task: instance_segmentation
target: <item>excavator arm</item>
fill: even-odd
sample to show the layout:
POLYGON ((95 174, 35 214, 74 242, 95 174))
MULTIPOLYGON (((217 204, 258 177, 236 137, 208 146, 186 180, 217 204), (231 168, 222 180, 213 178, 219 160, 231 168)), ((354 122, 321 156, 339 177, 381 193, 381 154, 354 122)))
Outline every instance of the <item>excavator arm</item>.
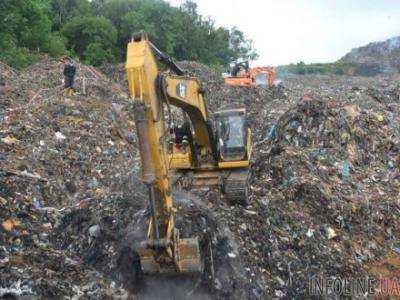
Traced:
MULTIPOLYGON (((181 70, 176 66, 171 68, 171 61, 166 57, 161 55, 148 40, 146 34, 142 33, 134 35, 127 49, 126 71, 129 90, 134 106, 134 113, 142 170, 142 180, 148 188, 150 213, 151 217, 149 222, 146 240, 140 242, 136 248, 140 259, 142 271, 146 273, 170 273, 201 272, 202 268, 200 258, 198 238, 180 238, 179 233, 174 224, 176 210, 173 203, 168 165, 167 144, 167 131, 163 106, 165 102, 170 102, 186 111, 192 119, 207 120, 207 114, 202 97, 198 92, 199 85, 196 81, 162 74, 158 69, 155 53, 159 59, 166 61, 170 68, 182 74, 181 70)), ((198 122, 194 129, 197 143, 206 148, 211 148, 211 143, 207 134, 207 127, 201 125, 202 122, 198 122)))
POLYGON ((201 89, 199 84, 195 78, 178 76, 169 74, 162 77, 166 86, 166 100, 171 104, 182 109, 189 117, 193 126, 194 134, 194 140, 197 145, 198 146, 205 149, 205 151, 213 152, 213 139, 212 141, 213 134, 207 124, 210 124, 208 113, 201 89))
POLYGON ((215 185, 221 188, 226 197, 238 203, 247 203, 247 183, 250 152, 250 133, 246 126, 244 109, 227 110, 213 113, 217 129, 213 130, 201 87, 196 78, 187 76, 183 70, 173 62, 171 58, 157 49, 148 39, 145 33, 134 34, 127 47, 126 73, 129 91, 132 100, 142 169, 142 180, 148 188, 150 215, 146 238, 133 247, 140 258, 141 269, 145 273, 202 273, 203 267, 198 238, 182 238, 175 224, 175 216, 177 209, 174 205, 171 184, 173 172, 192 172, 194 183, 208 186, 215 185), (175 133, 175 141, 171 140, 171 128, 167 127, 166 109, 171 105, 180 108, 190 119, 189 127, 181 128, 182 141, 179 140, 179 135, 175 133), (169 67, 169 72, 161 72, 158 67, 158 61, 169 67), (190 146, 190 151, 187 151, 187 142, 190 146))

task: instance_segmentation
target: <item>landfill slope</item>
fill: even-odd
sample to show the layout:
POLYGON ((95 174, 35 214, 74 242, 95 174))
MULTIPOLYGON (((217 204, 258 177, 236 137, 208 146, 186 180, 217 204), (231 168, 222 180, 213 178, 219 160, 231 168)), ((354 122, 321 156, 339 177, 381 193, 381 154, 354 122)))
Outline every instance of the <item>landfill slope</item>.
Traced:
POLYGON ((309 279, 319 276, 332 276, 344 278, 359 278, 363 276, 385 276, 399 274, 399 227, 400 204, 399 183, 399 121, 400 89, 399 76, 369 78, 341 76, 299 76, 287 80, 282 87, 271 90, 241 88, 224 86, 219 79, 212 76, 211 70, 192 63, 187 63, 183 66, 191 70, 202 80, 212 110, 232 106, 244 106, 248 109, 250 127, 253 132, 253 160, 251 182, 250 205, 245 209, 238 207, 215 207, 216 214, 226 221, 238 244, 239 255, 244 261, 244 272, 255 297, 271 296, 284 297, 307 296, 309 279))
POLYGON ((400 62, 399 58, 400 48, 400 38, 399 36, 393 37, 384 41, 370 43, 364 46, 352 49, 351 51, 341 58, 342 62, 350 63, 356 66, 359 74, 366 73, 380 73, 386 74, 384 73, 398 74, 400 70, 400 62))
POLYGON ((134 125, 127 96, 120 86, 113 83, 95 69, 78 64, 77 69, 76 87, 79 93, 72 98, 63 98, 62 71, 63 65, 61 61, 45 59, 19 73, 5 67, 1 75, 9 89, 0 96, 0 217, 1 221, 0 236, 0 294, 32 294, 50 298, 59 295, 71 296, 85 294, 97 299, 124 293, 106 277, 112 268, 110 260, 117 251, 116 246, 127 223, 131 221, 132 215, 142 206, 143 192, 137 178, 139 163, 135 143, 134 125))
MULTIPOLYGON (((227 86, 211 69, 195 62, 182 62, 181 66, 198 77, 205 90, 209 110, 246 106, 253 137, 253 146, 250 194, 250 205, 246 208, 226 205, 224 200, 205 199, 219 237, 223 236, 226 240, 214 240, 216 262, 228 267, 218 269, 209 298, 250 298, 307 296, 309 278, 319 276, 359 277, 368 274, 376 275, 398 272, 400 199, 399 194, 399 117, 400 89, 398 77, 363 78, 359 77, 305 76, 289 78, 282 86, 271 90, 227 86)), ((0 63, 0 75, 5 84, 0 93, 0 294, 31 295, 50 297, 61 295, 95 299, 128 298, 128 290, 118 266, 121 244, 130 228, 138 222, 147 199, 146 192, 138 177, 140 166, 131 106, 120 67, 106 66, 102 69, 109 77, 93 68, 78 64, 77 95, 69 99, 62 96, 62 61, 44 59, 26 70, 18 72, 0 63)), ((182 221, 194 224, 209 216, 203 212, 186 216, 182 221)))

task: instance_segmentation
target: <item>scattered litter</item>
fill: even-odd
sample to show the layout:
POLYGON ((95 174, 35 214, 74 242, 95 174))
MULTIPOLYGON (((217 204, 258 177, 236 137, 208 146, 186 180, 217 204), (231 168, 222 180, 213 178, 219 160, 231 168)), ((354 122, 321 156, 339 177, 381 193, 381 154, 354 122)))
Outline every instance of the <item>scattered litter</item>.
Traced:
MULTIPOLYGON (((342 76, 302 76, 290 78, 277 88, 266 90, 261 88, 229 87, 209 68, 193 62, 182 62, 182 66, 201 80, 211 113, 219 109, 246 106, 248 119, 253 136, 253 148, 248 207, 228 206, 215 200, 209 208, 228 232, 226 240, 214 253, 228 265, 237 261, 238 285, 251 294, 247 298, 294 297, 307 298, 309 277, 334 271, 344 278, 368 275, 367 262, 383 260, 388 253, 399 254, 399 210, 400 104, 398 78, 377 77, 372 79, 342 76), (385 242, 372 245, 370 236, 385 242)), ((78 64, 77 88, 85 81, 85 95, 77 93, 71 101, 62 97, 62 62, 45 58, 22 72, 11 72, 7 80, 18 90, 0 97, 0 153, 0 219, 2 223, 0 239, 0 266, 7 265, 2 270, 2 293, 26 294, 52 298, 56 295, 97 299, 108 298, 121 291, 111 284, 120 275, 115 272, 115 262, 124 233, 138 212, 146 205, 146 190, 138 178, 140 170, 131 105, 125 89, 123 70, 117 69, 110 76, 120 82, 113 82, 98 71, 78 64)), ((217 277, 213 284, 220 293, 227 292, 227 281, 217 277)))
POLYGON ((63 133, 57 131, 55 134, 55 136, 56 140, 61 141, 65 140, 66 138, 66 136, 62 134, 63 133))
POLYGON ((17 139, 13 137, 8 136, 6 137, 1 139, 1 143, 2 142, 7 145, 10 145, 11 146, 19 143, 18 139, 17 139))

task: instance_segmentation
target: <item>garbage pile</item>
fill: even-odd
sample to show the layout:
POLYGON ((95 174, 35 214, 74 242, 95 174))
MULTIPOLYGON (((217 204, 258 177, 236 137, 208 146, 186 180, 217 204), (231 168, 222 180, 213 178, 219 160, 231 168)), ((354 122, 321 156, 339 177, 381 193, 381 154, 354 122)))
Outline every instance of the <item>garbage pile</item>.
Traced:
MULTIPOLYGON (((270 89, 225 86, 221 78, 209 68, 194 62, 181 62, 181 66, 198 77, 204 89, 210 113, 223 108, 246 107, 253 136, 253 150, 250 186, 250 205, 246 208, 226 205, 223 200, 207 204, 208 212, 191 210, 185 212, 182 227, 190 232, 192 225, 206 234, 212 227, 219 238, 213 240, 215 263, 226 267, 217 269, 211 291, 198 298, 251 298, 307 296, 309 279, 318 276, 359 277, 377 270, 376 265, 392 255, 400 255, 399 233, 400 197, 399 166, 400 106, 398 78, 386 77, 369 78, 329 76, 305 76, 289 78, 282 87, 270 89), (210 227, 203 222, 210 217, 210 227)), ((110 79, 98 70, 77 63, 76 94, 70 98, 62 96, 62 61, 45 58, 26 70, 18 72, 0 62, 0 269, 0 296, 21 295, 35 295, 51 298, 61 294, 68 297, 126 299, 130 290, 121 269, 121 243, 127 241, 127 232, 138 226, 147 198, 145 189, 138 178, 140 168, 132 110, 120 66, 102 66, 110 79)), ((389 269, 398 270, 398 265, 385 264, 389 269)))
MULTIPOLYGON (((383 257, 397 247, 400 201, 398 164, 399 160, 398 137, 398 116, 392 119, 389 111, 375 110, 362 110, 355 104, 328 102, 318 99, 302 100, 294 107, 285 113, 267 134, 267 140, 262 144, 265 150, 258 153, 254 166, 253 189, 264 208, 259 211, 272 226, 266 226, 258 233, 267 238, 257 250, 265 254, 263 267, 272 266, 272 281, 268 284, 287 297, 306 293, 310 276, 327 276, 356 277, 367 273, 366 265, 383 257)), ((261 223, 257 223, 257 228, 261 228, 261 223)))
POLYGON ((93 298, 111 297, 120 294, 119 288, 105 276, 110 269, 109 259, 116 250, 116 244, 134 212, 142 207, 141 186, 138 182, 136 174, 139 168, 135 144, 136 136, 127 96, 119 87, 93 68, 77 64, 76 96, 69 98, 62 97, 62 61, 44 59, 24 71, 17 72, 7 68, 1 74, 7 86, 11 86, 13 90, 0 96, 2 105, 0 112, 0 266, 2 275, 0 281, 0 294, 32 294, 44 297, 83 295, 89 295, 93 298))
POLYGON ((253 88, 245 87, 230 86, 223 84, 223 78, 217 75, 213 69, 199 63, 190 61, 179 61, 179 66, 185 70, 188 75, 197 77, 205 91, 208 107, 211 112, 213 112, 219 109, 242 107, 244 103, 250 102, 252 103, 256 102, 259 103, 279 98, 285 98, 287 97, 282 86, 268 89, 260 87, 253 88))
MULTIPOLYGON (((145 206, 147 197, 145 189, 138 179, 139 159, 136 147, 136 138, 131 105, 122 84, 117 83, 118 79, 111 80, 95 69, 77 63, 76 94, 72 97, 64 97, 62 75, 63 61, 44 59, 24 71, 17 72, 5 66, 1 73, 7 85, 13 87, 11 91, 1 95, 0 160, 0 266, 2 273, 0 280, 0 296, 36 295, 50 298, 62 295, 67 297, 108 298, 127 298, 130 285, 121 286, 127 279, 125 270, 121 269, 121 249, 126 241, 127 235, 145 206)), ((220 295, 230 295, 241 292, 242 284, 232 276, 232 269, 235 265, 225 253, 235 253, 234 243, 226 239, 228 229, 214 225, 215 233, 212 241, 215 246, 215 262, 228 262, 215 273, 220 295)), ((183 230, 188 231, 188 222, 201 229, 204 224, 195 218, 199 214, 193 212, 184 219, 183 230)))
POLYGON ((125 68, 124 64, 117 64, 103 63, 99 68, 101 72, 114 82, 118 83, 127 88, 127 84, 125 74, 125 68))
MULTIPOLYGON (((399 110, 398 87, 382 87, 382 82, 365 84, 364 80, 353 78, 353 85, 346 82, 347 78, 339 79, 333 84, 324 78, 306 78, 314 84, 301 83, 299 78, 287 83, 288 99, 280 99, 279 107, 289 105, 289 109, 272 123, 263 118, 251 118, 252 128, 263 128, 255 132, 255 144, 251 191, 252 205, 244 212, 239 208, 232 208, 226 215, 232 230, 241 241, 241 254, 248 266, 248 276, 268 295, 283 297, 307 296, 309 278, 320 276, 340 276, 344 278, 356 278, 370 273, 370 266, 391 255, 399 253, 400 200, 399 179, 399 110), (375 91, 374 97, 369 96, 375 91)), ((248 110, 255 112, 276 111, 276 101, 267 101, 262 104, 247 102, 248 110)), ((393 269, 399 269, 399 265, 393 265, 393 269)))
POLYGON ((400 48, 400 38, 398 35, 397 37, 393 37, 384 41, 374 42, 368 44, 361 47, 355 48, 353 49, 340 59, 340 62, 349 63, 355 66, 355 74, 370 76, 376 74, 381 74, 385 73, 394 74, 398 74, 400 70, 399 52, 400 48))
MULTIPOLYGON (((301 76, 292 78, 285 82, 285 88, 277 91, 223 86, 219 80, 209 75, 209 69, 194 64, 197 74, 203 81, 212 109, 231 105, 246 106, 253 135, 253 161, 251 183, 251 204, 246 208, 217 206, 213 208, 218 217, 227 223, 238 244, 239 255, 243 261, 243 271, 256 297, 274 296, 285 297, 307 296, 310 277, 331 276, 345 278, 357 278, 368 275, 381 276, 374 266, 389 257, 400 254, 399 233, 400 224, 399 145, 399 110, 400 106, 398 78, 390 77, 369 78, 338 76, 301 76)), ((391 270, 398 270, 400 266, 384 262, 387 266, 385 276, 391 270)))

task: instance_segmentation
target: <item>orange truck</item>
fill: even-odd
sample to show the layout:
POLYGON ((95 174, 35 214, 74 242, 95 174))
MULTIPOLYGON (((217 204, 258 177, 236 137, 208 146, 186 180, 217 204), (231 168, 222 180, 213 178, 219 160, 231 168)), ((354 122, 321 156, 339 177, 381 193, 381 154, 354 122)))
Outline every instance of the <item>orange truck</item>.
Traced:
POLYGON ((248 62, 243 62, 241 63, 236 63, 232 71, 231 76, 225 78, 225 84, 236 86, 246 86, 250 87, 259 86, 265 86, 272 87, 276 79, 276 72, 275 68, 271 67, 260 67, 250 68, 248 62))

